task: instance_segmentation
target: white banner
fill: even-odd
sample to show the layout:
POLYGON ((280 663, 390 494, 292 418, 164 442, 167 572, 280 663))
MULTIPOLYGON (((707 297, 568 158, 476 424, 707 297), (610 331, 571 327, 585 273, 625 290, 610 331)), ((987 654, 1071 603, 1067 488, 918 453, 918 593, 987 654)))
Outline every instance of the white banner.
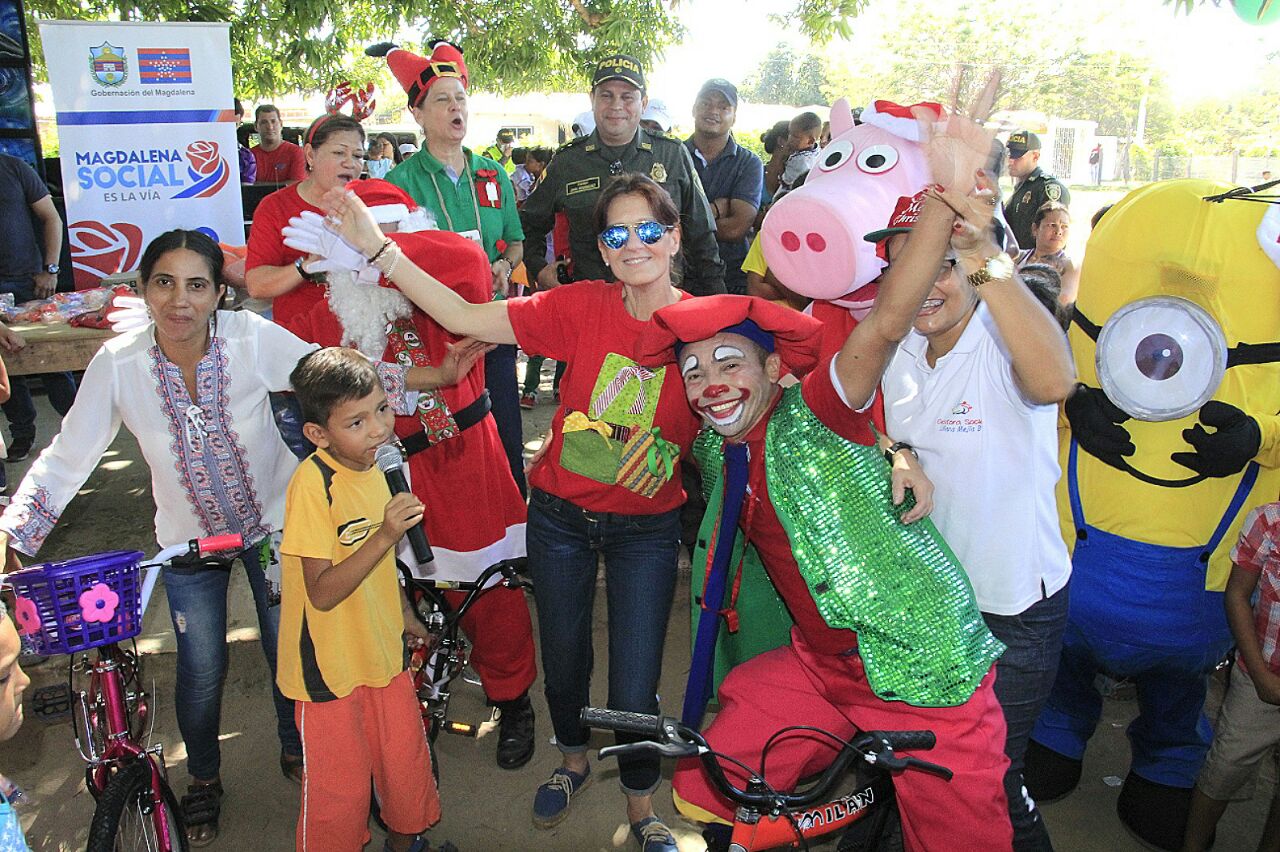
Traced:
POLYGON ((145 244, 158 235, 173 228, 201 229, 228 248, 245 246, 229 50, 229 23, 154 23, 51 21, 39 23, 57 118, 70 245, 77 287, 96 286, 103 275, 135 269, 145 244))

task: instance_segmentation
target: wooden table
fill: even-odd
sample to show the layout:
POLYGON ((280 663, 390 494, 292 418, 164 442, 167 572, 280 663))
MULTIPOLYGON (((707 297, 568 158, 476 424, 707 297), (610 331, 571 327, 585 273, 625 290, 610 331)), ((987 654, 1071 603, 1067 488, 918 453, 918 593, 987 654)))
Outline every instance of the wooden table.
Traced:
POLYGON ((105 341, 117 335, 112 330, 77 327, 65 323, 57 324, 37 324, 11 324, 10 329, 21 335, 26 342, 26 346, 17 353, 6 352, 1 353, 9 375, 24 375, 68 371, 82 371, 105 341))

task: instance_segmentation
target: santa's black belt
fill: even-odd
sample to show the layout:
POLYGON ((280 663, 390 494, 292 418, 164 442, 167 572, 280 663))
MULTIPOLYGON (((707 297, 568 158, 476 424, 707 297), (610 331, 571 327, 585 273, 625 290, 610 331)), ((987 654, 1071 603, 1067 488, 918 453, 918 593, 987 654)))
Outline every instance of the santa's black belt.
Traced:
MULTIPOLYGON (((480 422, 491 411, 491 400, 486 388, 473 402, 453 416, 459 433, 480 422)), ((424 431, 420 431, 400 439, 405 455, 411 456, 426 449, 431 446, 424 431)))

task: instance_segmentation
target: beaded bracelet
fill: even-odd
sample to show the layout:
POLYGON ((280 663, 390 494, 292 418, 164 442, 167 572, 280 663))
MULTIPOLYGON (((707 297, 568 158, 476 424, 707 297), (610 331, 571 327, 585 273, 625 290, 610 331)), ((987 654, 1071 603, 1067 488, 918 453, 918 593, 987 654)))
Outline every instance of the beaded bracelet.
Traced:
POLYGON ((388 248, 393 245, 393 241, 389 239, 386 239, 375 254, 367 259, 370 264, 376 264, 377 260, 384 254, 388 248))
POLYGON ((383 277, 390 279, 400 257, 401 251, 391 240, 387 240, 383 247, 370 261, 381 273, 383 277))

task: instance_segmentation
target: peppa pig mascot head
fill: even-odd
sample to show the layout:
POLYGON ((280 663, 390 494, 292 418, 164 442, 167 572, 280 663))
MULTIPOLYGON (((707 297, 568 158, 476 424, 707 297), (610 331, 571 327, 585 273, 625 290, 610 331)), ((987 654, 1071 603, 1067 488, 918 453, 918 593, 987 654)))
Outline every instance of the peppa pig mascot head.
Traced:
POLYGON ((780 282, 793 291, 816 300, 833 301, 858 313, 869 309, 874 298, 874 282, 884 266, 874 244, 866 241, 863 236, 886 225, 901 198, 912 196, 930 182, 930 173, 920 141, 919 125, 911 109, 924 108, 941 118, 942 107, 934 102, 903 106, 879 99, 861 113, 861 124, 855 126, 848 101, 842 98, 833 105, 830 116, 832 139, 819 155, 803 186, 787 194, 769 210, 763 225, 761 241, 766 263, 780 282))

